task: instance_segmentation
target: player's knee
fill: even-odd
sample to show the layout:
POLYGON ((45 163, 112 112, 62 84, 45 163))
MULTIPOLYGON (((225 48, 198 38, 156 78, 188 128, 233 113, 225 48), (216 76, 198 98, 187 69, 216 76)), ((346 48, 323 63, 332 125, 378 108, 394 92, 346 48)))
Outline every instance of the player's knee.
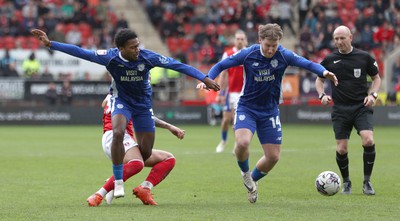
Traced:
POLYGON ((248 148, 250 144, 250 140, 238 140, 236 144, 236 148, 241 149, 248 149, 248 148))
POLYGON ((145 161, 150 158, 150 157, 152 153, 152 151, 142 150, 141 154, 142 153, 143 162, 144 161, 145 161))
POLYGON ((120 140, 122 141, 124 137, 125 133, 125 131, 115 130, 113 130, 113 139, 120 140))
POLYGON ((270 162, 275 164, 279 161, 280 157, 280 154, 272 154, 268 156, 267 157, 268 161, 270 161, 270 162))
POLYGON ((374 145, 374 139, 373 141, 372 137, 366 139, 363 141, 363 145, 365 148, 365 146, 369 147, 374 145))

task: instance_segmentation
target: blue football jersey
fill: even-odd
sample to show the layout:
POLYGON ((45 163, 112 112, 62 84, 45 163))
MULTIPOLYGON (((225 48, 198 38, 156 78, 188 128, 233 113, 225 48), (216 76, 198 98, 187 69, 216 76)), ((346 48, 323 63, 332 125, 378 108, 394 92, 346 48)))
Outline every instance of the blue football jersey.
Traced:
POLYGON ((255 44, 250 47, 241 50, 227 58, 219 62, 210 69, 209 76, 211 79, 215 79, 223 70, 236 66, 243 65, 244 69, 244 83, 238 105, 242 105, 253 109, 262 111, 275 110, 282 99, 282 94, 281 85, 285 70, 289 66, 296 66, 306 69, 323 77, 323 73, 326 69, 321 65, 310 61, 279 45, 277 51, 272 58, 267 58, 262 55, 260 44, 255 44))
POLYGON ((70 55, 84 59, 105 66, 106 68, 112 76, 113 80, 111 88, 114 97, 125 100, 125 103, 131 105, 131 108, 147 110, 152 107, 152 89, 150 83, 149 71, 154 67, 160 67, 174 70, 190 76, 199 80, 202 81, 206 76, 198 70, 188 65, 182 63, 172 58, 161 55, 146 49, 141 49, 138 58, 135 62, 128 61, 122 57, 118 48, 112 48, 108 50, 98 50, 96 51, 84 49, 74 45, 51 41, 51 49, 61 51, 70 55))

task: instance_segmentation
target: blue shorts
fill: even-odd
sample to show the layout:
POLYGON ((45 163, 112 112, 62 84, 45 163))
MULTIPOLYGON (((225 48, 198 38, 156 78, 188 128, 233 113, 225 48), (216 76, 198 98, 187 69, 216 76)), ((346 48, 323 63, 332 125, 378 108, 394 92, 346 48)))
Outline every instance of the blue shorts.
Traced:
POLYGON ((128 122, 132 119, 134 130, 136 132, 155 132, 155 124, 153 111, 151 108, 146 110, 140 110, 134 109, 127 105, 125 101, 118 98, 119 97, 114 97, 111 99, 112 107, 111 105, 112 116, 117 115, 115 114, 120 114, 124 115, 128 122))
POLYGON ((278 108, 268 111, 262 111, 252 110, 248 108, 239 105, 237 108, 234 126, 235 130, 243 128, 248 128, 253 134, 256 130, 258 137, 261 144, 282 144, 282 130, 279 115, 280 113, 278 108))

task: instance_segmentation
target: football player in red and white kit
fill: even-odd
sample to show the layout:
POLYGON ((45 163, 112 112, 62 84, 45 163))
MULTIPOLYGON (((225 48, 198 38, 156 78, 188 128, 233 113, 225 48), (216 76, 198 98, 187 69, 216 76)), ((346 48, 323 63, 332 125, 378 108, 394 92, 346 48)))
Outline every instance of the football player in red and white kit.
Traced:
MULTIPOLYGON (((146 205, 157 205, 152 196, 150 190, 164 179, 174 167, 175 163, 175 158, 170 152, 154 149, 152 151, 152 155, 144 162, 139 148, 134 138, 132 121, 130 121, 125 131, 125 134, 123 142, 125 150, 123 173, 123 179, 124 183, 128 179, 141 171, 144 166, 152 168, 145 181, 137 187, 133 189, 133 193, 138 198, 146 205)), ((113 137, 111 118, 111 107, 109 106, 111 95, 107 95, 101 106, 104 108, 103 119, 103 133, 102 142, 103 150, 107 157, 111 160, 111 145, 113 137)), ((106 195, 106 203, 110 205, 113 198, 114 180, 115 182, 114 176, 111 176, 101 188, 97 192, 90 196, 87 200, 89 206, 99 206, 106 195)), ((184 139, 185 131, 155 117, 155 126, 167 129, 179 139, 184 139)))
MULTIPOLYGON (((224 151, 227 141, 228 131, 234 116, 234 112, 242 90, 243 84, 243 66, 238 66, 227 69, 220 73, 219 82, 221 89, 215 101, 223 105, 223 116, 221 124, 221 140, 216 149, 216 153, 220 153, 224 151)), ((248 43, 247 41, 247 37, 244 31, 240 30, 235 32, 234 45, 235 46, 225 51, 221 60, 233 55, 237 52, 246 47, 248 43)), ((234 148, 233 151, 234 154, 234 148)))

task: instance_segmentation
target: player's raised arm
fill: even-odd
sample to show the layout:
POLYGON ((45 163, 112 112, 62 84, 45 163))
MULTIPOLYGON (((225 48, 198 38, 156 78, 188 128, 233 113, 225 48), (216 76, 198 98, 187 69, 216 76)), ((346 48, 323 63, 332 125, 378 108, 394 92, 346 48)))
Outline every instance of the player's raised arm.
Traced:
POLYGON ((103 56, 97 56, 97 52, 95 51, 84 49, 75 45, 58 42, 54 41, 50 41, 46 33, 41 30, 37 29, 31 29, 31 34, 39 40, 40 40, 42 44, 50 49, 60 51, 62 52, 70 55, 76 57, 103 65, 107 65, 110 59, 109 58, 106 54, 103 56))

